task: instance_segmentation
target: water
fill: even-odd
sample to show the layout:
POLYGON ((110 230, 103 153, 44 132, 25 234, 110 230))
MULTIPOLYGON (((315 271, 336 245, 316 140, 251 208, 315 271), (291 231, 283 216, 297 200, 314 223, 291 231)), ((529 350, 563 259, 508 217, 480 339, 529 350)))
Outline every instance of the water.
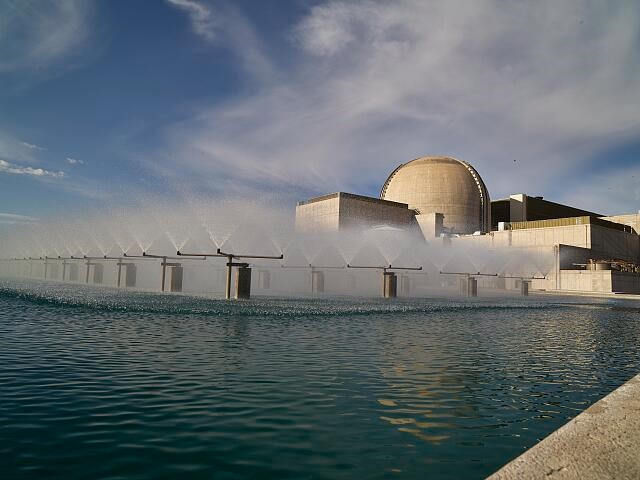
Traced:
POLYGON ((555 299, 394 300, 370 299, 297 300, 255 299, 249 302, 231 302, 183 296, 125 292, 74 285, 2 282, 0 286, 0 468, 4 478, 125 479, 195 478, 240 479, 482 478, 538 441, 640 370, 640 304, 609 300, 555 299))

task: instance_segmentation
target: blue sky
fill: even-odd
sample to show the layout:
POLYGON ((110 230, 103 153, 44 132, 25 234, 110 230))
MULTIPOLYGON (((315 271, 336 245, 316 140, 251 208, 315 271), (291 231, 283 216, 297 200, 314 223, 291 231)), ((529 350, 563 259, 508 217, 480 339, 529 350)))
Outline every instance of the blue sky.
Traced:
POLYGON ((401 163, 422 155, 449 154, 471 162, 482 175, 494 199, 521 191, 605 213, 636 212, 640 207, 640 6, 637 2, 560 2, 446 1, 258 1, 178 0, 93 2, 88 0, 0 0, 0 221, 15 221, 17 215, 40 218, 70 210, 75 212, 130 202, 148 195, 179 198, 200 193, 225 196, 276 197, 292 203, 307 196, 341 190, 376 196, 388 173, 401 163))

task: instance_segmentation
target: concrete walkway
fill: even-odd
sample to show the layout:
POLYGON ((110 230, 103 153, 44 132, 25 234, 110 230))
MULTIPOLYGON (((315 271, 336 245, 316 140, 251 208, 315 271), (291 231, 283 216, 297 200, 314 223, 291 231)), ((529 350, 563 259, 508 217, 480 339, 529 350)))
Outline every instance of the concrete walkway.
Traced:
POLYGON ((577 480, 606 479, 640 479, 640 375, 638 375, 593 405, 536 445, 489 477, 490 480, 505 479, 573 479, 577 480))

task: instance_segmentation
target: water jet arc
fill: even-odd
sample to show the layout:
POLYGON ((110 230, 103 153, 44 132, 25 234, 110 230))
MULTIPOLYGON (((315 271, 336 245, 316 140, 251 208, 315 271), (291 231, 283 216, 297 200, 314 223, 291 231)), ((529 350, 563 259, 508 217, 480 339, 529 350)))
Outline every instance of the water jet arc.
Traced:
POLYGON ((234 259, 241 259, 245 258, 256 259, 283 259, 284 255, 282 253, 278 256, 255 255, 245 254, 237 254, 222 252, 219 247, 215 254, 201 254, 185 253, 177 251, 177 256, 223 257, 227 257, 227 265, 225 296, 227 300, 231 299, 231 292, 232 270, 233 266, 238 267, 236 295, 236 299, 241 298, 250 298, 251 270, 248 263, 242 262, 234 262, 234 259))
POLYGON ((311 275, 311 294, 320 293, 324 293, 324 275, 323 270, 332 269, 345 269, 347 265, 343 266, 319 266, 311 264, 307 265, 281 265, 282 268, 289 269, 310 269, 311 275))

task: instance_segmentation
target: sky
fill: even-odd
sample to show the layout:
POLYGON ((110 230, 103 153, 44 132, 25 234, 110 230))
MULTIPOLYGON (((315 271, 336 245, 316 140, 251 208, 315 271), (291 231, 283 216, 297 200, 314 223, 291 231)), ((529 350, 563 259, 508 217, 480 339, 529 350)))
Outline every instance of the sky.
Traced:
POLYGON ((522 192, 605 214, 639 212, 640 208, 640 1, 539 0, 535 2, 495 0, 458 1, 400 0, 390 1, 276 0, 109 0, 0 0, 0 223, 9 224, 118 205, 149 196, 177 202, 189 195, 278 199, 290 203, 338 190, 377 197, 388 174, 398 165, 423 155, 448 155, 470 162, 484 179, 493 200, 522 192))

